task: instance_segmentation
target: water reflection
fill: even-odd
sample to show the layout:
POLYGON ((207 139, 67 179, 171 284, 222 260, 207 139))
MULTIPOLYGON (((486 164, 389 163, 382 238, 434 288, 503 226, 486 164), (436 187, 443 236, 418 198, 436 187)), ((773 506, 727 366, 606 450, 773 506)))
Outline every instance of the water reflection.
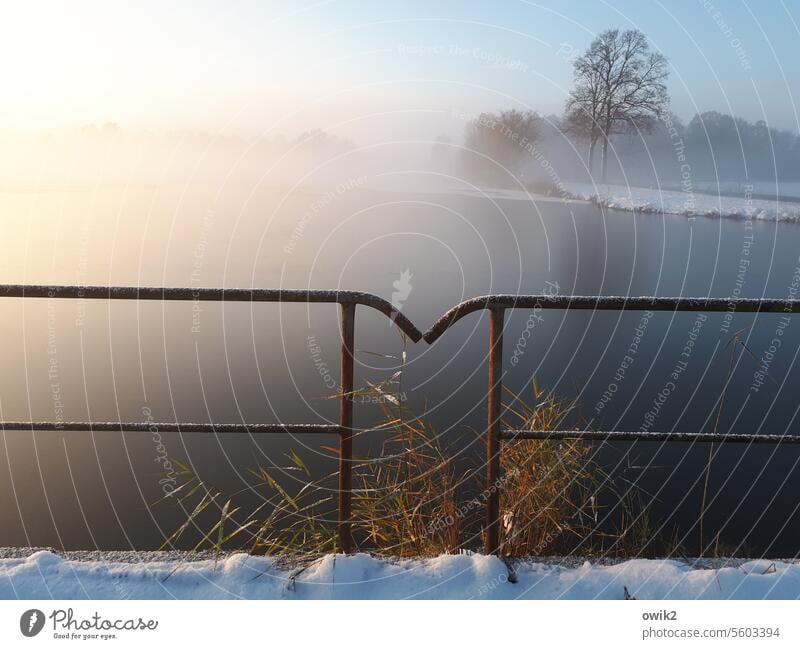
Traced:
MULTIPOLYGON (((5 282, 338 288, 368 291, 391 301, 396 282, 407 268, 412 275, 402 311, 423 328, 461 299, 489 293, 542 293, 725 296, 739 289, 743 297, 786 297, 796 269, 800 227, 651 215, 607 211, 583 203, 531 202, 454 194, 377 191, 359 182, 342 189, 185 191, 160 188, 0 195, 7 253, 0 263, 5 282), (741 273, 744 242, 752 235, 745 272, 741 273)), ((102 303, 9 300, 2 302, 3 359, 0 398, 3 419, 143 419, 238 422, 335 422, 338 361, 338 319, 335 305, 102 303)), ((533 322, 529 312, 509 313, 506 330, 506 382, 513 391, 525 391, 532 376, 561 396, 577 399, 574 422, 607 429, 708 430, 714 427, 735 333, 749 351, 739 354, 718 424, 720 431, 793 432, 797 410, 798 372, 791 372, 797 355, 800 326, 792 322, 777 334, 778 317, 709 315, 698 327, 695 314, 656 313, 642 328, 642 313, 545 312, 533 322), (754 389, 754 373, 777 335, 783 342, 770 364, 770 378, 754 389), (670 378, 680 360, 685 360, 678 381, 670 378)), ((278 464, 289 450, 300 451, 320 475, 334 466, 322 439, 220 437, 163 434, 158 442, 144 434, 8 433, 4 437, 0 503, 4 524, 0 544, 81 547, 156 547, 181 518, 174 507, 152 505, 162 496, 158 443, 224 492, 234 492, 251 482, 248 471, 256 466, 278 464)), ((791 449, 720 449, 712 474, 714 500, 706 522, 733 544, 784 555, 796 553, 797 452, 791 449)), ((432 347, 410 345, 403 383, 411 406, 423 410, 465 456, 480 457, 475 434, 484 421, 486 316, 477 314, 460 322, 432 347)), ((653 517, 685 528, 696 519, 706 447, 638 445, 604 449, 607 465, 657 496, 653 517)), ((383 315, 360 308, 356 317, 357 381, 384 378, 397 369, 403 340, 383 315)), ((359 403, 356 423, 365 427, 376 421, 376 407, 359 403)))

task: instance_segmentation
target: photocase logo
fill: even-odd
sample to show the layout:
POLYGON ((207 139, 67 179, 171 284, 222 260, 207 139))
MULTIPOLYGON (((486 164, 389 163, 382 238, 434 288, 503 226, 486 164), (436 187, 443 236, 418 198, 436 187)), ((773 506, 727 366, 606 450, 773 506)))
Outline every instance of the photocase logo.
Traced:
POLYGON ((45 623, 45 615, 41 610, 35 609, 31 609, 24 612, 20 619, 20 629, 23 635, 27 637, 32 637, 37 635, 42 629, 45 623))
MULTIPOLYGON (((393 282, 394 291, 392 292, 391 301, 392 306, 398 311, 400 311, 404 303, 408 298, 412 289, 411 280, 413 276, 407 267, 400 275, 398 279, 393 282)), ((395 318, 394 314, 391 318, 392 322, 395 318)))

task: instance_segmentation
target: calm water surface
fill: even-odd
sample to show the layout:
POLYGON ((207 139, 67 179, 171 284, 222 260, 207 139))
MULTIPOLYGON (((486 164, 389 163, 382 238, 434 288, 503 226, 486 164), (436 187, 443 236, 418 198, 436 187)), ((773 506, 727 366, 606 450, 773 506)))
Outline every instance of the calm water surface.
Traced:
MULTIPOLYGON (((489 293, 545 293, 620 295, 788 297, 798 269, 800 226, 605 211, 588 204, 484 198, 457 194, 376 191, 356 183, 336 188, 297 191, 232 187, 218 191, 144 188, 0 195, 6 253, 0 260, 3 282, 339 288, 367 291, 391 300, 404 270, 411 274, 408 290, 400 290, 403 311, 422 328, 462 299, 489 293)), ((264 422, 320 422, 336 420, 338 323, 336 306, 216 304, 70 302, 9 300, 2 302, 0 408, 2 419, 126 420, 264 422)), ((509 388, 526 393, 531 376, 561 397, 577 400, 573 423, 604 429, 713 430, 727 373, 733 369, 717 426, 722 431, 796 432, 800 370, 796 369, 800 324, 773 315, 743 316, 673 314, 525 312, 507 317, 504 364, 509 388), (753 379, 770 347, 769 379, 753 379)), ((283 464, 286 452, 297 450, 321 476, 333 466, 324 439, 163 434, 161 442, 143 434, 7 432, 0 450, 0 545, 48 545, 72 548, 158 547, 184 517, 171 503, 160 503, 163 454, 191 465, 210 485, 228 494, 248 488, 251 468, 283 464)), ((712 501, 706 524, 726 545, 788 557, 800 551, 797 449, 736 447, 719 450, 711 475, 712 501)), ((410 406, 427 413, 464 458, 480 458, 474 432, 485 418, 487 316, 476 314, 460 322, 432 347, 410 344, 402 383, 410 406)), ((604 461, 616 474, 642 487, 654 498, 652 517, 692 546, 708 446, 637 444, 604 449, 604 461)), ((396 368, 404 342, 385 317, 361 307, 356 318, 357 382, 387 378, 396 368)), ((366 427, 377 420, 377 407, 359 403, 356 422, 366 427)))

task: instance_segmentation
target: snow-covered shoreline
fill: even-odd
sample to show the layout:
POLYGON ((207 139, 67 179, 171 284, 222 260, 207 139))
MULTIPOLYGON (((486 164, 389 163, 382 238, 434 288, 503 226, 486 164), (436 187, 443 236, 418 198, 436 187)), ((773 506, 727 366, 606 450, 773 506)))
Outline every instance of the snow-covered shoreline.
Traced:
POLYGON ((571 563, 565 566, 554 562, 520 561, 513 563, 514 584, 509 578, 509 567, 497 557, 478 555, 457 555, 415 560, 386 560, 362 554, 348 556, 328 555, 301 566, 290 566, 273 558, 234 554, 185 562, 171 555, 125 558, 125 554, 109 553, 109 560, 69 558, 44 550, 27 555, 0 559, 0 599, 211 599, 234 598, 273 599, 623 599, 625 590, 638 599, 800 599, 800 563, 765 560, 734 561, 724 567, 706 568, 681 561, 635 559, 614 563, 571 563))
POLYGON ((796 197, 786 200, 769 200, 764 198, 696 191, 686 191, 619 185, 601 185, 584 182, 561 182, 558 187, 553 186, 548 193, 540 193, 534 190, 482 187, 467 188, 462 186, 415 188, 425 193, 453 195, 497 201, 507 200, 540 203, 593 203, 614 210, 652 214, 668 214, 689 217, 723 218, 741 220, 747 219, 800 224, 800 200, 796 197))
POLYGON ((590 183, 568 182, 563 184, 563 188, 570 197, 594 202, 609 208, 627 211, 673 214, 691 217, 698 216, 764 220, 794 223, 800 223, 800 203, 793 201, 766 200, 740 196, 732 196, 690 191, 680 191, 619 185, 595 185, 590 183))

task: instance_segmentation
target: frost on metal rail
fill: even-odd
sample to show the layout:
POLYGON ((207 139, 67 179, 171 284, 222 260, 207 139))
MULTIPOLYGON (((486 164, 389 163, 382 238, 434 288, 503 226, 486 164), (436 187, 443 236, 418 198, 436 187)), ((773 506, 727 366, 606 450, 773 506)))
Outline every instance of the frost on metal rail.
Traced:
POLYGON ((337 530, 340 549, 346 553, 353 547, 350 527, 352 482, 352 465, 354 345, 354 317, 357 304, 373 308, 390 318, 400 330, 414 342, 421 340, 421 333, 408 319, 386 300, 371 294, 355 291, 236 288, 136 287, 41 285, 0 285, 0 297, 16 298, 126 300, 309 303, 331 303, 340 305, 341 342, 340 357, 340 383, 342 391, 338 424, 285 424, 205 423, 177 422, 158 423, 150 422, 56 422, 30 421, 0 422, 0 430, 62 431, 118 431, 141 432, 155 429, 166 432, 249 433, 280 433, 297 434, 330 433, 339 435, 339 481, 337 530))
MULTIPOLYGON (((424 335, 401 313, 385 300, 371 294, 352 291, 316 290, 254 289, 14 285, 0 285, 0 297, 14 298, 160 300, 239 302, 333 303, 340 305, 340 383, 342 390, 338 424, 255 424, 167 422, 0 422, 2 430, 56 431, 60 430, 129 431, 147 431, 157 427, 158 431, 225 433, 334 433, 339 435, 338 536, 340 549, 346 553, 353 548, 351 529, 354 339, 354 317, 357 304, 373 308, 387 316, 414 342, 424 339, 430 345, 463 317, 479 310, 489 310, 489 362, 487 400, 487 426, 485 432, 487 485, 499 484, 501 442, 511 443, 524 439, 579 439, 595 441, 766 444, 800 444, 800 437, 790 435, 724 434, 696 432, 588 431, 529 431, 501 430, 500 423, 502 404, 502 348, 505 311, 511 309, 554 309, 559 310, 764 313, 800 313, 800 301, 772 299, 566 296, 552 295, 490 295, 467 300, 447 311, 424 335)), ((485 549, 489 554, 499 551, 499 489, 494 489, 487 495, 485 549)))

